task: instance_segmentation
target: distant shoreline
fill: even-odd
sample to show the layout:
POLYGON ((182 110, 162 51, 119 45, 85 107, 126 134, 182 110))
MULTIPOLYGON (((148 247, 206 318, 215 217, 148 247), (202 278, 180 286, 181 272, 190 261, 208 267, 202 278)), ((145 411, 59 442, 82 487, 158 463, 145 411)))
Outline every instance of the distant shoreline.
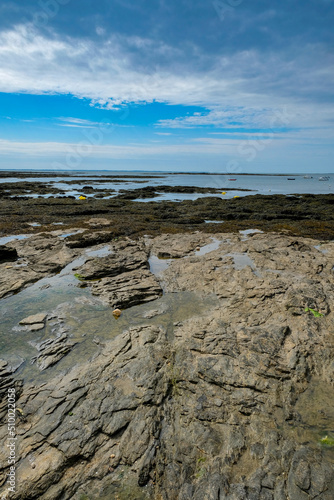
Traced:
POLYGON ((279 177, 302 177, 306 175, 313 176, 334 175, 334 173, 328 173, 324 172, 318 173, 252 173, 241 172, 239 173, 231 172, 186 172, 182 171, 178 172, 166 171, 159 171, 123 170, 124 174, 120 173, 122 170, 60 170, 54 171, 50 170, 38 170, 24 169, 20 170, 12 169, 0 169, 0 178, 5 177, 9 174, 13 177, 20 176, 21 177, 29 176, 54 177, 71 177, 84 174, 89 172, 89 178, 95 174, 98 177, 127 177, 125 178, 134 177, 132 178, 138 177, 149 176, 153 177, 167 175, 197 175, 220 176, 231 176, 235 177, 242 176, 256 176, 279 177), (118 174, 113 175, 113 172, 118 174), (106 172, 106 174, 102 173, 100 172, 106 172))

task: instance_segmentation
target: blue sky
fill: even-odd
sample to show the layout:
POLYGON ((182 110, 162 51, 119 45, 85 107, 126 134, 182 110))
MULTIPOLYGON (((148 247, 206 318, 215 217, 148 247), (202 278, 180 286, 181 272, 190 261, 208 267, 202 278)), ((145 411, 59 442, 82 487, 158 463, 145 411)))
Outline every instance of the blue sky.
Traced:
POLYGON ((85 169, 238 172, 285 172, 289 173, 334 172, 333 152, 334 106, 334 0, 279 1, 213 0, 136 0, 27 0, 2 2, 0 6, 0 169, 85 169))

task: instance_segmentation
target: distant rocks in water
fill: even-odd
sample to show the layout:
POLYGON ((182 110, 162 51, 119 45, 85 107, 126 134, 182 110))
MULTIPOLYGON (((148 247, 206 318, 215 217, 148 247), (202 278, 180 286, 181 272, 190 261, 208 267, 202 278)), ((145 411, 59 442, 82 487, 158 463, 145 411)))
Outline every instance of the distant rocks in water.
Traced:
MULTIPOLYGON (((132 200, 137 199, 154 198, 158 196, 163 193, 178 194, 217 194, 221 194, 222 188, 203 187, 197 186, 178 186, 160 185, 155 186, 147 186, 142 188, 130 189, 120 189, 119 194, 115 196, 115 198, 132 200)), ((250 189, 238 189, 238 191, 253 191, 250 189)), ((231 191, 231 188, 223 188, 227 191, 231 191)))
POLYGON ((14 248, 9 247, 4 245, 0 245, 0 262, 15 261, 18 257, 17 250, 14 248))

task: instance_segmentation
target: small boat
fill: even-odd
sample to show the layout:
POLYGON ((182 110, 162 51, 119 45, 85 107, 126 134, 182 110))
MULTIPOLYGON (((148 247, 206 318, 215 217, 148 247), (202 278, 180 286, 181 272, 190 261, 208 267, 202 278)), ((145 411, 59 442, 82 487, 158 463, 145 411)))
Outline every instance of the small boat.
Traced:
POLYGON ((227 180, 231 181, 236 181, 238 179, 232 178, 227 180))
POLYGON ((328 176, 322 176, 317 180, 322 181, 327 181, 331 178, 328 176))
POLYGON ((313 177, 309 175, 305 175, 304 178, 305 179, 313 179, 313 177))
POLYGON ((295 178, 287 178, 287 180, 295 180, 295 178))

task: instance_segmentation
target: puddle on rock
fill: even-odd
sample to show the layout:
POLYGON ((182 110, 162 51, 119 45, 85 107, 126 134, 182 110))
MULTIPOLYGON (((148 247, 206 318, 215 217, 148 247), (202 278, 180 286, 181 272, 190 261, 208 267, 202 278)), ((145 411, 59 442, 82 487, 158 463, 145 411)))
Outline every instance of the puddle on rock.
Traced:
MULTIPOLYGON (((174 259, 172 258, 160 258, 152 254, 149 258, 150 271, 157 276, 159 276, 168 268, 170 264, 174 259)), ((212 242, 203 246, 198 250, 194 252, 196 256, 201 256, 205 255, 210 252, 218 249, 222 241, 216 238, 211 238, 212 242)), ((187 255, 182 258, 188 258, 193 255, 187 255)))
POLYGON ((160 276, 169 266, 173 259, 166 259, 160 258, 155 255, 151 255, 148 260, 150 268, 151 273, 152 273, 157 276, 160 276))
POLYGON ((224 223, 224 221, 220 220, 221 221, 215 220, 204 220, 205 223, 216 223, 214 224, 224 223))
POLYGON ((216 239, 218 238, 212 238, 212 242, 200 248, 200 250, 196 250, 195 253, 196 256, 202 256, 212 251, 217 250, 222 242, 223 241, 216 239))
POLYGON ((89 251, 69 264, 58 274, 52 277, 44 278, 16 294, 0 300, 0 357, 14 364, 20 357, 25 361, 15 375, 28 381, 47 380, 61 371, 69 369, 77 364, 88 362, 91 357, 98 352, 106 341, 115 337, 132 326, 148 324, 161 325, 166 329, 169 337, 173 336, 173 324, 197 315, 218 304, 216 296, 201 296, 192 292, 168 293, 154 301, 124 310, 117 321, 113 316, 111 307, 91 295, 90 289, 78 287, 79 281, 74 275, 74 269, 84 263, 87 257, 94 255, 102 256, 110 252, 109 246, 104 246, 99 249, 89 251), (48 339, 57 337, 65 330, 68 334, 69 339, 78 342, 67 355, 52 367, 40 372, 36 364, 31 364, 31 359, 39 354, 35 345, 48 339), (23 318, 42 312, 49 316, 43 329, 33 332, 18 324, 23 318))
POLYGON ((88 250, 86 251, 86 255, 89 257, 98 257, 100 258, 105 257, 113 253, 113 251, 111 250, 109 245, 106 245, 101 248, 94 250, 88 250))
POLYGON ((234 266, 233 266, 235 270, 241 270, 247 267, 248 265, 252 270, 253 272, 256 276, 261 277, 261 275, 259 271, 257 271, 256 267, 253 260, 245 253, 236 253, 232 252, 232 253, 225 254, 224 257, 232 257, 234 261, 234 266))
POLYGON ((81 229, 79 230, 77 230, 73 232, 63 234, 59 235, 61 239, 62 238, 66 238, 70 236, 82 233, 84 231, 81 229))
POLYGON ((263 233, 263 231, 256 229, 248 229, 246 230, 240 230, 239 233, 243 235, 247 235, 257 233, 263 233))
MULTIPOLYGON (((41 332, 31 332, 23 328, 18 327, 19 321, 26 317, 42 312, 50 312, 57 306, 66 301, 72 301, 79 296, 90 296, 89 290, 78 288, 78 281, 74 276, 72 269, 84 263, 86 257, 80 257, 67 266, 58 274, 52 277, 44 278, 18 293, 4 298, 0 302, 0 357, 4 359, 10 359, 10 356, 14 353, 26 359, 31 357, 32 351, 29 342, 34 340, 40 337, 41 332)), ((47 326, 42 332, 47 332, 51 336, 51 328, 47 326)), ((36 355, 35 349, 32 355, 36 355)))
POLYGON ((248 239, 248 235, 259 233, 264 233, 263 231, 256 229, 248 229, 246 230, 240 230, 239 233, 244 236, 241 240, 242 241, 246 241, 248 239))
POLYGON ((0 245, 4 245, 12 241, 17 240, 22 240, 27 238, 32 235, 28 235, 20 234, 22 235, 17 235, 2 237, 0 239, 0 245))

